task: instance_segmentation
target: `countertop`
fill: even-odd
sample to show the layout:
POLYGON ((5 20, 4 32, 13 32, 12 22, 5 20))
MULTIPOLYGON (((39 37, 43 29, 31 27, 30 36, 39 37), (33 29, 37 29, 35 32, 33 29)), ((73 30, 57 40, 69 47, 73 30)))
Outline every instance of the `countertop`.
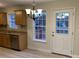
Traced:
POLYGON ((28 32, 25 30, 13 30, 7 29, 9 30, 0 30, 0 33, 3 34, 10 34, 17 35, 26 34, 28 32))

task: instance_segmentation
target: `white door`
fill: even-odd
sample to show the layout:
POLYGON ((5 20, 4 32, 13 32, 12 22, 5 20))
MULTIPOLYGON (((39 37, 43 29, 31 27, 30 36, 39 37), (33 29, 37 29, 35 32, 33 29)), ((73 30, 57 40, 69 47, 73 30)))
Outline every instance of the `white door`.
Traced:
POLYGON ((60 10, 54 11, 53 16, 53 25, 52 38, 53 38, 52 41, 53 41, 52 44, 52 52, 66 55, 72 56, 73 51, 73 47, 74 33, 74 9, 70 9, 68 10, 60 10))

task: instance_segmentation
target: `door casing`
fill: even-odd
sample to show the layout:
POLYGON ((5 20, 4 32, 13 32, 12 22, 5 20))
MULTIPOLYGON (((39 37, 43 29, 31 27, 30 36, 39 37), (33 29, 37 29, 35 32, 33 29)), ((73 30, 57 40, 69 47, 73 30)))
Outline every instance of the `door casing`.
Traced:
MULTIPOLYGON (((74 38, 75 38, 75 31, 74 28, 75 28, 75 8, 68 8, 68 9, 64 9, 64 8, 63 9, 56 9, 54 12, 56 12, 56 11, 61 11, 61 10, 64 11, 64 10, 72 10, 73 12, 72 14, 73 14, 73 28, 72 29, 73 29, 73 32, 72 32, 72 38, 73 38, 72 40, 72 51, 71 52, 72 52, 72 54, 68 56, 73 56, 73 48, 74 48, 74 38)), ((51 52, 54 52, 53 49, 52 49, 53 47, 52 47, 52 42, 53 42, 54 37, 52 37, 52 39, 50 41, 51 52)), ((55 32, 53 31, 51 32, 51 37, 53 34, 52 33, 55 32)), ((53 16, 54 16, 54 13, 53 13, 53 16)), ((55 28, 54 25, 53 28, 55 28)), ((53 19, 53 18, 52 18, 53 19)), ((52 28, 52 27, 51 27, 52 28)), ((53 29, 52 30, 53 30, 53 29)), ((55 30, 55 29, 54 29, 55 30)), ((60 54, 61 54, 61 53, 60 54)))

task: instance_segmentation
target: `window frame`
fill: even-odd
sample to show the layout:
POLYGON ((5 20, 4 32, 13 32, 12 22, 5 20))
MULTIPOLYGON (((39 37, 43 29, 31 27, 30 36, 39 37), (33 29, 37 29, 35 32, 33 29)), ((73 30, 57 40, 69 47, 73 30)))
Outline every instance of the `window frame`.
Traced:
MULTIPOLYGON (((42 42, 46 42, 46 25, 47 24, 43 25, 39 26, 41 25, 37 26, 35 25, 35 21, 33 21, 33 31, 34 29, 33 34, 34 34, 33 37, 33 41, 42 42), (44 32, 40 33, 45 35, 45 39, 36 39, 36 38, 35 34, 36 36, 35 27, 45 27, 45 32, 43 33, 44 32)), ((44 20, 46 24, 46 17, 44 20)), ((45 16, 46 16, 46 15, 45 14, 45 16)), ((43 20, 42 19, 42 21, 43 21, 43 20)), ((39 34, 39 33, 38 32, 38 34, 39 34)))

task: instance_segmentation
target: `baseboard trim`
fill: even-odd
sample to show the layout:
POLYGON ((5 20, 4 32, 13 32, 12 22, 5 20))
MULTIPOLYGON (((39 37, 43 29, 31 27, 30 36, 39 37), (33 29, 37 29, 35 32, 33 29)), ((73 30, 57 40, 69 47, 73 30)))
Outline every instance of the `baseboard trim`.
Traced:
MULTIPOLYGON (((41 49, 32 47, 28 47, 28 49, 37 50, 43 52, 52 53, 51 50, 41 49)), ((79 55, 72 55, 72 58, 79 58, 79 55)))
POLYGON ((54 54, 64 56, 71 58, 73 57, 71 56, 58 53, 52 52, 52 54, 54 54))
POLYGON ((27 47, 30 49, 37 50, 43 52, 51 53, 51 50, 41 49, 31 47, 27 47))
POLYGON ((79 58, 79 55, 73 55, 72 58, 79 58))

